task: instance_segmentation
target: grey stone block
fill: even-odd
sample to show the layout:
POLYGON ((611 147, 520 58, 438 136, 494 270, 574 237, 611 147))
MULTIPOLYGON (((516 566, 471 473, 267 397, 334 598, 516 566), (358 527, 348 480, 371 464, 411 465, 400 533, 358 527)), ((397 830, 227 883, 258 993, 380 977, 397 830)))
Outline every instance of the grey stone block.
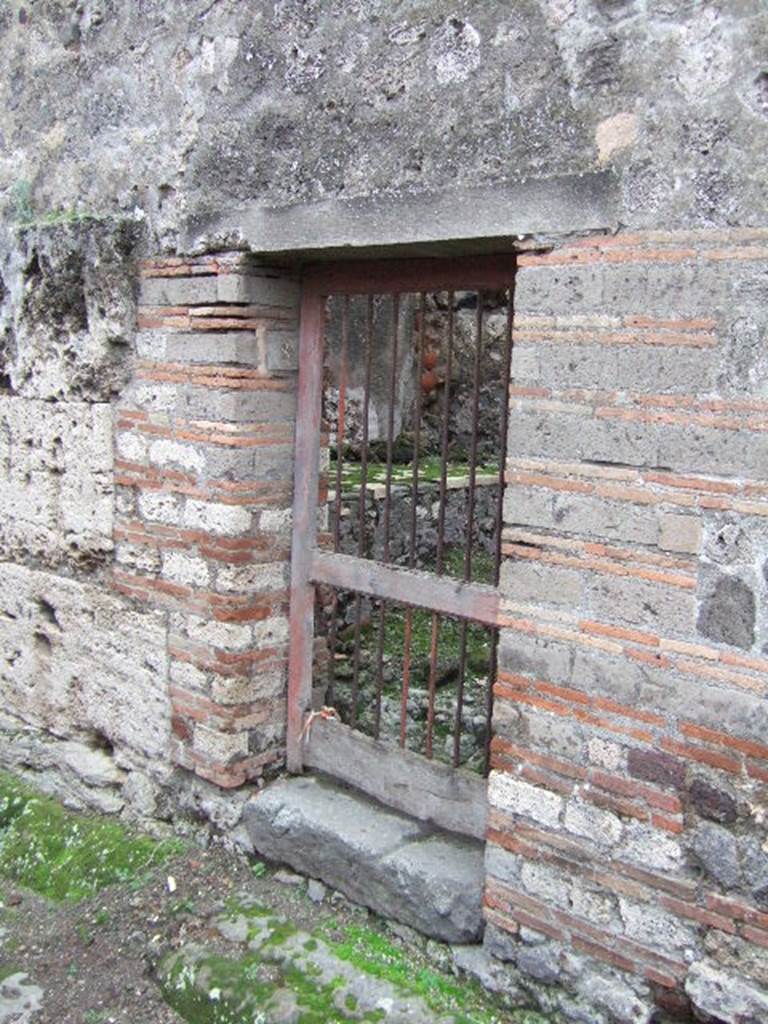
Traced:
POLYGON ((255 331, 242 331, 210 332, 169 332, 166 337, 165 356, 169 362, 179 362, 211 364, 221 364, 234 363, 246 365, 256 365, 258 361, 258 348, 255 331))
POLYGON ((645 671, 643 667, 623 657, 618 657, 593 649, 588 652, 577 650, 573 656, 573 669, 569 680, 576 688, 584 692, 634 704, 634 697, 639 683, 643 680, 645 671))
POLYGON ((678 318, 682 316, 710 316, 727 304, 730 287, 729 275, 723 273, 719 264, 686 262, 679 264, 652 264, 644 268, 647 282, 647 311, 657 315, 678 318))
POLYGON ((296 409, 296 397, 293 391, 261 390, 256 391, 224 390, 188 386, 179 393, 177 400, 177 413, 187 418, 204 418, 234 422, 286 422, 294 420, 296 409))
POLYGON ((716 964, 710 961, 698 961, 691 966, 685 982, 685 990, 697 1010, 725 1024, 744 1024, 768 1020, 768 992, 735 973, 723 970, 716 964))
POLYGON ((543 679, 556 682, 568 682, 570 678, 572 654, 568 645, 510 631, 502 630, 499 647, 499 663, 501 668, 510 672, 527 673, 543 679))
POLYGON ((506 524, 550 528, 597 538, 651 544, 656 544, 659 531, 657 512, 651 508, 574 493, 556 492, 514 484, 506 489, 504 503, 504 519, 506 524))
POLYGON ((508 559, 502 564, 500 584, 503 593, 514 601, 565 605, 569 607, 580 606, 584 581, 583 575, 573 570, 547 565, 508 559))
MULTIPOLYGON (((743 872, 747 887, 754 901, 764 910, 768 906, 768 856, 764 847, 764 841, 762 837, 742 837, 739 841, 743 872)), ((765 970, 768 983, 768 958, 766 958, 765 970)))
POLYGON ((707 822, 703 822, 694 830, 691 849, 707 873, 728 889, 738 885, 741 877, 741 870, 739 860, 739 847, 736 839, 730 832, 718 825, 707 822))
POLYGON ((483 947, 491 956, 503 962, 516 962, 521 945, 517 936, 507 932, 489 923, 485 929, 483 947))
POLYGON ((516 287, 516 307, 524 315, 562 313, 565 309, 570 313, 590 312, 600 308, 602 291, 601 275, 592 267, 556 266, 525 267, 519 272, 516 287))
POLYGON ((540 373, 539 378, 542 384, 556 388, 582 387, 589 388, 614 388, 620 378, 618 372, 618 351, 608 345, 574 345, 542 344, 539 357, 540 373))
POLYGON ((665 424, 659 434, 658 455, 658 464, 680 472, 731 476, 737 466, 740 477, 764 479, 768 476, 768 446, 764 433, 685 426, 676 426, 665 424))
POLYGON ((705 683, 702 678, 657 670, 642 673, 640 685, 637 692, 637 706, 651 708, 661 713, 689 718, 694 707, 696 720, 699 725, 764 743, 768 730, 768 705, 763 697, 742 690, 705 683))
MULTIPOLYGON (((292 479, 293 463, 293 444, 289 439, 285 444, 244 449, 222 449, 211 446, 205 448, 205 476, 211 479, 256 480, 260 481, 277 480, 286 481, 292 479)), ((196 451, 203 450, 197 446, 196 451)))
POLYGON ((537 527, 553 525, 553 497, 551 492, 539 489, 514 484, 505 488, 503 512, 505 525, 524 525, 537 527))
POLYGON ((594 1007, 606 1010, 610 1020, 619 1024, 649 1024, 654 1017, 654 1001, 649 992, 647 986, 643 986, 643 990, 639 996, 620 976, 604 977, 597 974, 587 973, 576 981, 576 988, 590 1007, 589 1015, 583 1018, 591 1024, 595 1019, 594 1007))
POLYGON ((658 533, 657 514, 655 510, 626 502, 614 501, 574 494, 558 493, 552 498, 552 525, 560 530, 597 538, 645 544, 656 544, 658 533))
POLYGON ((710 581, 701 604, 697 624, 698 632, 716 642, 727 644, 747 650, 751 648, 754 642, 756 609, 754 592, 743 581, 735 577, 719 575, 710 581))
POLYGON ((356 793, 315 777, 301 777, 272 785, 246 804, 242 818, 256 850, 267 858, 287 863, 297 870, 319 879, 384 915, 396 919, 444 942, 476 942, 482 932, 481 893, 484 874, 482 844, 446 834, 431 832, 417 822, 387 810, 356 793))
POLYGON ((585 419, 580 416, 576 423, 575 417, 549 412, 513 410, 511 415, 508 436, 508 451, 517 455, 571 461, 578 461, 581 457, 582 448, 580 434, 585 419))
POLYGON ((695 554, 701 550, 702 528, 700 517, 694 515, 662 514, 659 518, 659 534, 658 545, 662 550, 695 554))
POLYGON ((606 419, 587 419, 583 424, 570 417, 563 423, 561 429, 568 430, 579 437, 581 457, 586 460, 625 464, 632 466, 652 466, 659 465, 659 429, 657 424, 652 423, 606 419))
POLYGON ((216 293, 218 301, 226 303, 242 303, 298 309, 301 291, 299 282, 286 277, 261 275, 226 274, 218 276, 216 293))
POLYGON ((154 306, 200 305, 215 303, 217 299, 217 280, 215 276, 196 276, 189 277, 146 278, 141 281, 139 300, 143 305, 154 306))
POLYGON ((548 945, 540 945, 536 946, 522 946, 517 958, 517 967, 526 974, 545 984, 556 984, 561 977, 562 972, 557 947, 548 945))
POLYGON ((538 749, 544 749, 554 756, 577 763, 585 763, 585 748, 583 728, 570 720, 543 712, 526 709, 525 716, 525 723, 531 745, 538 749))
POLYGON ((630 624, 661 631, 668 635, 681 634, 689 638, 693 633, 696 609, 694 595, 690 591, 649 581, 620 577, 599 576, 592 580, 588 600, 593 616, 598 619, 618 620, 630 624))
POLYGON ((522 858, 498 846, 489 843, 486 847, 485 854, 485 868, 487 875, 491 876, 505 882, 518 883, 520 876, 522 858))
POLYGON ((684 348, 644 345, 640 346, 622 346, 617 349, 617 374, 612 386, 634 391, 660 393, 680 391, 687 393, 710 390, 716 375, 715 349, 684 348))
POLYGON ((503 996, 507 1002, 528 1002, 526 995, 519 985, 517 974, 492 957, 484 947, 477 945, 455 946, 453 950, 453 961, 454 969, 474 977, 485 989, 503 996))
POLYGON ((266 364, 264 368, 270 372, 284 372, 293 371, 298 368, 298 330, 289 328, 285 330, 267 330, 265 337, 265 349, 264 356, 266 364))
POLYGON ((253 251, 268 254, 302 251, 349 256, 351 249, 381 256, 391 252, 393 246, 407 242, 419 244, 420 255, 434 254, 437 243, 505 238, 532 233, 560 233, 610 227, 616 221, 619 196, 618 181, 612 171, 604 171, 523 179, 469 187, 456 187, 446 191, 412 192, 405 190, 393 195, 365 195, 347 199, 329 198, 311 203, 295 203, 282 207, 252 205, 227 209, 225 214, 189 220, 179 245, 183 252, 198 248, 202 237, 237 237, 248 243, 253 251))
POLYGON ((512 371, 512 383, 537 382, 540 378, 540 370, 539 359, 541 346, 537 344, 528 344, 523 341, 516 341, 513 354, 512 371))

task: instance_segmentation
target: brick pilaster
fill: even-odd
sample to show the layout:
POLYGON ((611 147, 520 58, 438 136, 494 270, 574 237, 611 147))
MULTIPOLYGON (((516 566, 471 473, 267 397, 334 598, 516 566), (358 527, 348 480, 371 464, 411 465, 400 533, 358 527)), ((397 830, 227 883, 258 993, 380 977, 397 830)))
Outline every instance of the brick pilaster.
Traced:
POLYGON ((220 785, 230 787, 254 777, 283 756, 287 643, 287 593, 299 286, 288 274, 259 266, 244 254, 229 253, 193 259, 173 258, 147 261, 142 265, 135 377, 116 412, 115 429, 117 503, 115 588, 128 597, 167 609, 173 759, 179 764, 220 785))

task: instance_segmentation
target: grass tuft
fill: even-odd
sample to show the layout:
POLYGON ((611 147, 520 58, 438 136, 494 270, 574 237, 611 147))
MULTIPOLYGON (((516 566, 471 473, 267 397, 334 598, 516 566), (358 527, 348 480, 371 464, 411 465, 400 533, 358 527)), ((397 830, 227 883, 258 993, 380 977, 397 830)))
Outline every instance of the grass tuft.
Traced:
POLYGON ((183 850, 183 844, 175 839, 160 841, 131 833, 117 821, 79 815, 66 811, 53 799, 39 794, 10 775, 0 772, 0 875, 53 900, 77 902, 112 884, 144 880, 149 871, 183 850))

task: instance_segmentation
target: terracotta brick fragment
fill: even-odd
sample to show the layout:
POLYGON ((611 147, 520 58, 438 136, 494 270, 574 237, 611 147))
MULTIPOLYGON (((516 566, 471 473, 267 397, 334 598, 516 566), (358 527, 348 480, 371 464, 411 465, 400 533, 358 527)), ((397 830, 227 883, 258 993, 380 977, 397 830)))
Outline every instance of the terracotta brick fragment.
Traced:
POLYGON ((661 742, 662 747, 667 751, 700 763, 704 763, 716 768, 736 774, 741 771, 741 762, 735 758, 702 748, 680 743, 664 737, 661 742))
POLYGON ((700 924, 733 934, 736 932, 735 924, 728 918, 717 914, 691 903, 680 901, 670 896, 661 896, 659 901, 662 906, 679 916, 695 921, 700 924))

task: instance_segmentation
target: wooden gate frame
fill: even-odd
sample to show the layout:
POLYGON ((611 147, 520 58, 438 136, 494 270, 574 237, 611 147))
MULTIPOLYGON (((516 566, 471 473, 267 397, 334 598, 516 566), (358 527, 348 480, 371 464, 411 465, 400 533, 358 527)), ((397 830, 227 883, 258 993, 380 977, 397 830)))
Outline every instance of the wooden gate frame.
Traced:
POLYGON ((305 763, 303 748, 307 716, 311 708, 314 637, 315 584, 322 583, 409 604, 497 627, 499 618, 499 590, 483 584, 466 583, 414 569, 406 569, 348 555, 322 553, 316 548, 325 320, 325 304, 329 295, 414 293, 447 290, 501 290, 513 287, 516 264, 515 254, 457 258, 360 261, 344 261, 307 266, 302 277, 291 562, 289 666, 287 705, 287 768, 292 773, 301 773, 305 763), (413 602, 414 587, 422 600, 413 602))

